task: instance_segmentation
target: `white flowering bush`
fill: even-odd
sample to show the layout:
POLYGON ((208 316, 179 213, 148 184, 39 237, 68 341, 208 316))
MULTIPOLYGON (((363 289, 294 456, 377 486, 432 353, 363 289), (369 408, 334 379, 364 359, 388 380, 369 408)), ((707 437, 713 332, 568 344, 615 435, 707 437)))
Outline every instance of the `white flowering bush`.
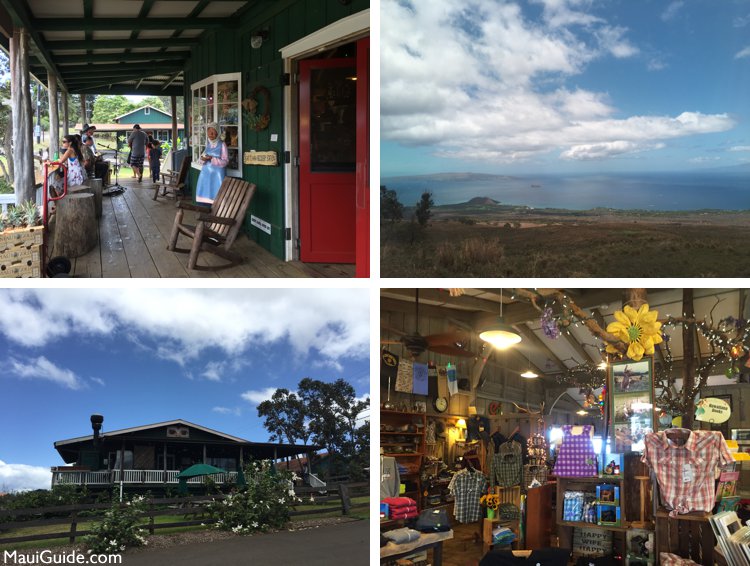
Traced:
POLYGON ((108 553, 115 553, 123 551, 128 547, 136 547, 148 544, 138 525, 146 510, 146 500, 144 496, 137 495, 121 504, 114 495, 112 506, 106 511, 102 521, 95 523, 91 529, 91 534, 84 538, 89 553, 103 554, 108 553))
POLYGON ((245 469, 247 487, 229 495, 224 500, 214 502, 211 506, 211 516, 217 520, 215 527, 239 534, 245 534, 282 528, 289 520, 289 507, 300 501, 295 495, 293 487, 296 477, 294 473, 275 469, 271 460, 250 462, 245 469))

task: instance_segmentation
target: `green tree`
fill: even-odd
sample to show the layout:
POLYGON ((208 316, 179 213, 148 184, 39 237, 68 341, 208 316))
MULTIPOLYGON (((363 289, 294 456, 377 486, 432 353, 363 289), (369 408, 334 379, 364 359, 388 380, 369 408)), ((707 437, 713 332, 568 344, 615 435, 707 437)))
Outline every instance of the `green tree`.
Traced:
POLYGON ((331 463, 329 470, 331 474, 351 471, 350 465, 352 461, 359 461, 369 453, 369 421, 359 426, 357 424, 359 416, 369 405, 369 399, 362 401, 357 400, 354 388, 342 378, 332 383, 328 383, 305 377, 299 384, 299 394, 305 404, 309 421, 309 427, 314 443, 323 446, 327 449, 331 463))
POLYGON ((12 150, 12 127, 10 71, 9 59, 5 52, 0 49, 0 132, 2 132, 2 144, 5 160, 0 160, 0 169, 8 184, 13 183, 13 162, 10 158, 12 150))
MULTIPOLYGON (((300 440, 302 444, 307 444, 311 434, 305 423, 306 415, 305 403, 293 392, 282 388, 276 390, 270 400, 264 401, 257 406, 258 416, 264 418, 264 427, 270 432, 270 441, 287 442, 293 444, 300 440)), ((299 463, 299 455, 295 456, 299 463)))
POLYGON ((136 107, 151 106, 156 109, 169 112, 168 105, 166 107, 161 97, 154 96, 150 96, 143 99, 136 107))
POLYGON ((393 223, 401 220, 403 216, 403 205, 399 202, 397 194, 395 190, 391 190, 382 184, 380 187, 380 207, 381 221, 393 223))
POLYGON ((127 100, 126 96, 118 95, 98 96, 94 103, 91 121, 95 123, 112 123, 116 117, 134 110, 137 106, 127 100))
POLYGON ((415 217, 420 226, 425 226, 431 217, 431 208, 434 204, 431 192, 424 192, 421 196, 421 200, 417 202, 415 210, 415 217))

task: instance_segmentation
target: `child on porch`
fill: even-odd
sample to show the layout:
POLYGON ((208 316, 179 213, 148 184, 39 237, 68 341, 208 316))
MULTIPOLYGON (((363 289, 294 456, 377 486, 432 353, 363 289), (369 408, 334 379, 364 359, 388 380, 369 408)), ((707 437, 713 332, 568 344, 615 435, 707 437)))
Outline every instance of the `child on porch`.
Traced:
POLYGON ((160 147, 161 143, 160 141, 155 139, 151 144, 149 152, 149 164, 152 180, 155 184, 158 180, 160 170, 160 162, 162 155, 162 151, 160 147))

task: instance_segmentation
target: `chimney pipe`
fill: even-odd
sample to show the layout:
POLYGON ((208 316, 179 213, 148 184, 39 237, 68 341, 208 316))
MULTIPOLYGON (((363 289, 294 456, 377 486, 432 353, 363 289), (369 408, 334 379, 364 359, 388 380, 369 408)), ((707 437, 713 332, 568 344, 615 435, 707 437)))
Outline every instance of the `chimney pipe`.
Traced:
POLYGON ((102 415, 97 414, 93 414, 90 418, 91 423, 93 431, 93 443, 95 448, 99 449, 100 439, 99 432, 100 432, 102 425, 104 419, 102 415))

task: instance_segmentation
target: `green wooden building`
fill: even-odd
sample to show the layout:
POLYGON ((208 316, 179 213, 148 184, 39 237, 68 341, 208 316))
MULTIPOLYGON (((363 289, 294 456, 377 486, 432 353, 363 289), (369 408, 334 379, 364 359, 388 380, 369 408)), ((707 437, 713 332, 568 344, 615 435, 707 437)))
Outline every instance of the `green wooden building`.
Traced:
MULTIPOLYGON (((135 123, 140 125, 145 132, 152 132, 153 137, 163 142, 171 142, 172 138, 172 115, 162 110, 146 105, 114 118, 114 123, 123 126, 127 125, 129 131, 135 123)), ((178 124, 178 139, 184 140, 185 136, 184 124, 178 124)))
MULTIPOLYGON (((310 455, 320 449, 316 446, 251 442, 247 440, 180 419, 100 433, 102 418, 92 414, 93 434, 57 441, 53 445, 67 465, 52 467, 52 486, 63 484, 85 486, 90 489, 107 489, 120 484, 132 491, 158 491, 177 486, 179 472, 196 463, 204 463, 225 469, 228 473, 213 477, 218 484, 235 481, 241 464, 250 460, 268 459, 278 461, 300 454, 310 455)), ((202 485, 202 477, 188 480, 188 485, 202 485)))

